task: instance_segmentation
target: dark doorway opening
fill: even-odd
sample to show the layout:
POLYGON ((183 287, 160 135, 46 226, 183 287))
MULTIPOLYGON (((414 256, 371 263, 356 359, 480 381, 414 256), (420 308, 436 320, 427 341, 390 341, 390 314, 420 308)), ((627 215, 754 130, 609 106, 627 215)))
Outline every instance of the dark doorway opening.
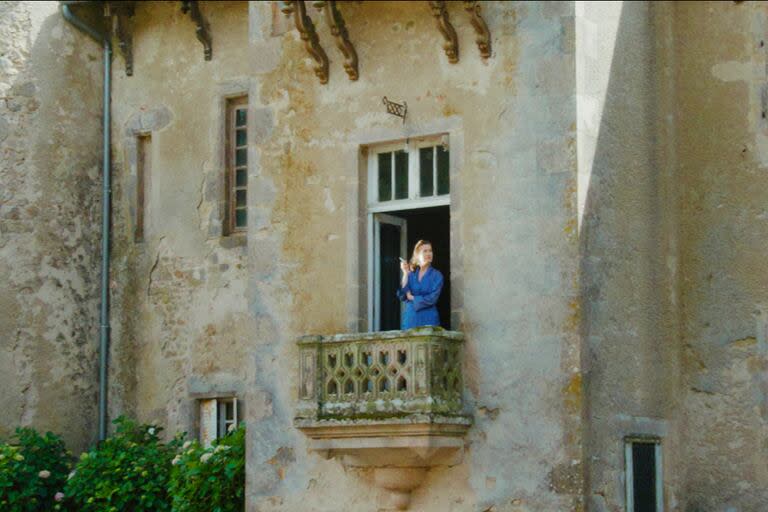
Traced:
POLYGON ((441 272, 444 278, 443 288, 437 305, 441 328, 450 329, 450 215, 449 206, 435 207, 387 212, 386 215, 403 221, 403 226, 387 223, 378 224, 380 272, 378 274, 380 280, 378 297, 380 308, 379 330, 396 330, 401 328, 401 304, 395 295, 400 281, 399 256, 410 259, 413 248, 418 240, 429 240, 432 244, 434 254, 433 267, 441 272), (402 236, 403 228, 407 236, 402 236))

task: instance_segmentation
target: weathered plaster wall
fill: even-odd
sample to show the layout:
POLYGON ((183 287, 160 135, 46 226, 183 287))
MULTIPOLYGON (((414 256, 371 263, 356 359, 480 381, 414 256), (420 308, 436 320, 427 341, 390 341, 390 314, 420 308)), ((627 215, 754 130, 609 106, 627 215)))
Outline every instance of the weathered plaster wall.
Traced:
POLYGON ((86 447, 95 436, 97 375, 95 366, 98 341, 98 245, 100 230, 100 208, 99 203, 101 50, 65 23, 58 10, 58 2, 10 2, 0 2, 0 215, 0 399, 0 439, 9 435, 16 426, 25 425, 60 433, 75 451, 86 447))
POLYGON ((766 315, 768 292, 765 258, 768 251, 768 158, 766 110, 766 43, 768 39, 768 12, 763 1, 740 4, 711 2, 706 4, 678 3, 675 9, 676 110, 681 207, 681 286, 683 313, 685 425, 685 511, 739 511, 764 510, 768 501, 768 466, 765 458, 768 440, 766 315))
MULTIPOLYGON (((196 428, 195 395, 236 392, 243 402, 248 423, 248 510, 377 510, 369 475, 307 453, 304 437, 291 426, 296 396, 298 335, 351 331, 366 326, 364 168, 366 145, 426 134, 449 133, 451 145, 452 323, 467 334, 466 400, 476 420, 462 466, 434 470, 414 497, 413 510, 434 511, 624 510, 622 436, 652 433, 663 437, 666 505, 669 510, 752 512, 768 502, 766 375, 768 304, 763 262, 768 238, 766 205, 768 12, 763 3, 482 2, 495 47, 491 60, 481 61, 466 14, 458 4, 448 7, 460 39, 460 63, 448 65, 434 21, 424 3, 346 2, 341 5, 361 62, 361 80, 349 83, 325 22, 319 23, 320 38, 331 59, 330 84, 319 85, 298 33, 268 2, 201 3, 214 38, 213 60, 206 63, 191 20, 173 2, 146 2, 137 7, 134 36, 135 76, 125 77, 122 58, 116 55, 113 92, 114 226, 113 322, 110 411, 164 424, 170 432, 196 428), (249 94, 249 227, 246 235, 222 237, 224 99, 249 94), (152 136, 145 242, 135 242, 137 135, 152 136), (407 123, 385 114, 380 100, 383 95, 410 104, 407 123)), ((55 2, 0 2, 0 284, 0 411, 0 438, 20 424, 61 432, 76 451, 92 441, 95 429, 100 137, 100 48, 62 21, 55 2)))
POLYGON ((677 301, 677 211, 671 159, 667 148, 674 144, 665 119, 670 81, 668 5, 631 2, 577 2, 577 75, 579 126, 579 201, 584 348, 587 428, 585 458, 588 465, 586 490, 590 511, 625 511, 624 437, 628 435, 653 435, 661 437, 664 452, 665 500, 668 508, 675 511, 679 492, 677 413, 680 368, 677 301))
POLYGON ((247 389, 260 317, 249 314, 247 237, 221 237, 220 203, 223 196, 223 96, 249 92, 249 61, 255 58, 244 51, 248 44, 247 2, 221 2, 204 11, 215 32, 214 61, 204 62, 202 45, 196 39, 192 20, 181 12, 178 4, 157 2, 138 6, 134 23, 134 77, 125 77, 123 57, 116 57, 113 94, 115 182, 115 240, 114 279, 119 284, 115 291, 111 410, 113 414, 126 413, 163 424, 172 432, 193 429, 196 415, 192 393, 238 391, 242 397, 247 389), (149 134, 152 140, 145 204, 146 218, 144 242, 134 242, 136 199, 136 135, 149 134))
POLYGON ((298 34, 265 2, 201 4, 214 38, 213 60, 205 63, 190 20, 174 4, 142 3, 135 19, 135 75, 127 79, 120 70, 115 75, 116 247, 113 410, 133 410, 141 419, 160 421, 172 429, 191 429, 195 420, 193 393, 234 389, 244 398, 248 423, 248 510, 377 510, 368 474, 344 471, 338 461, 326 461, 307 452, 304 437, 290 426, 296 399, 297 335, 356 330, 366 317, 360 290, 366 274, 361 265, 360 159, 365 144, 447 131, 451 136, 453 322, 468 335, 467 398, 477 421, 462 466, 434 471, 414 497, 414 510, 521 511, 579 509, 581 488, 581 382, 579 360, 576 205, 576 120, 573 3, 483 3, 484 12, 493 36, 494 57, 481 61, 466 14, 457 3, 449 7, 460 38, 461 62, 449 65, 427 3, 372 2, 343 4, 343 12, 362 64, 360 81, 348 82, 326 24, 320 23, 320 38, 332 61, 329 85, 319 85, 298 34), (221 237, 222 97, 240 92, 250 94, 249 228, 246 238, 221 237), (134 166, 130 141, 145 114, 153 127, 148 239, 139 245, 132 241, 134 166), (381 96, 409 102, 406 124, 384 113, 381 96))

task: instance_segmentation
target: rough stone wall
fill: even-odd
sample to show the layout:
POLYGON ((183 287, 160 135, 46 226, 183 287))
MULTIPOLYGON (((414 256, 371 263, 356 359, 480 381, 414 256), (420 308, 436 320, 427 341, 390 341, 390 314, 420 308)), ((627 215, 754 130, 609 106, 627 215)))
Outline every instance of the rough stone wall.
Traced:
POLYGON ((685 451, 681 452, 685 469, 685 509, 692 511, 748 511, 765 509, 768 502, 768 468, 765 457, 768 440, 766 312, 768 293, 765 256, 768 252, 768 144, 766 50, 768 39, 768 10, 763 2, 737 4, 712 2, 704 5, 685 3, 675 5, 675 52, 677 157, 680 183, 682 335, 684 344, 685 451))
POLYGON ((625 510, 624 436, 650 435, 662 438, 666 507, 675 511, 679 493, 678 445, 679 355, 677 280, 677 209, 673 170, 668 148, 675 146, 666 123, 671 75, 669 56, 668 5, 633 2, 577 2, 577 77, 579 124, 579 202, 584 351, 587 432, 585 442, 585 459, 588 463, 586 492, 590 511, 625 510))
POLYGON ((99 47, 68 26, 58 11, 58 2, 9 2, 0 2, 0 212, 0 411, 0 438, 5 438, 18 426, 24 425, 60 433, 74 450, 84 449, 95 437, 97 376, 95 355, 98 345, 98 246, 100 231, 100 185, 101 53, 99 47))
MULTIPOLYGON (((234 392, 241 398, 248 424, 248 510, 377 510, 370 475, 308 453, 304 437, 291 426, 296 398, 298 335, 360 330, 366 325, 365 154, 367 144, 448 132, 451 146, 452 324, 466 333, 466 400, 475 419, 463 465, 434 470, 414 496, 414 511, 624 510, 623 435, 652 434, 663 437, 666 507, 670 510, 760 511, 768 501, 766 367, 768 308, 763 262, 768 243, 766 217, 768 11, 762 3, 482 2, 495 54, 482 62, 466 14, 457 3, 448 7, 460 39, 460 63, 448 64, 433 20, 425 3, 345 2, 341 6, 360 59, 360 81, 348 82, 327 26, 320 20, 318 33, 331 61, 330 83, 319 85, 297 31, 267 2, 201 2, 213 36, 213 60, 206 63, 192 23, 173 2, 141 3, 134 19, 134 77, 126 77, 120 53, 115 57, 113 101, 114 172, 113 328, 110 411, 164 424, 170 432, 196 429, 196 396, 234 392), (249 228, 245 235, 222 236, 225 98, 249 94, 249 228), (135 242, 137 136, 152 136, 144 242, 135 242), (409 101, 406 124, 383 112, 381 96, 409 101)), ((61 432, 76 451, 93 440, 96 420, 100 126, 100 48, 63 21, 54 2, 0 2, 0 286, 0 411, 0 438, 20 424, 61 432)))
POLYGON ((360 81, 349 82, 325 22, 319 24, 320 38, 331 60, 330 84, 319 85, 297 32, 267 2, 201 4, 214 38, 213 61, 205 62, 191 23, 173 3, 142 3, 136 16, 134 77, 116 71, 114 93, 116 193, 115 304, 113 407, 184 431, 195 427, 195 394, 234 390, 244 399, 248 424, 248 510, 377 510, 369 474, 344 470, 338 461, 326 461, 307 452, 304 436, 291 427, 297 382, 297 336, 343 332, 365 326, 364 211, 360 209, 365 144, 449 132, 452 157, 451 226, 454 327, 467 333, 467 400, 476 419, 463 465, 433 471, 414 497, 414 510, 493 511, 571 510, 581 508, 581 398, 576 211, 576 120, 573 3, 483 3, 483 10, 493 36, 494 57, 481 61, 467 15, 457 2, 448 7, 459 34, 461 59, 455 66, 447 62, 438 30, 426 3, 344 2, 343 13, 360 58, 360 81), (250 98, 249 228, 246 237, 221 237, 223 97, 245 92, 250 98), (152 157, 146 242, 132 242, 135 194, 135 133, 151 131, 152 157), (408 101, 407 123, 384 113, 381 96, 408 101))
POLYGON ((766 281, 762 272, 766 244, 764 171, 766 160, 766 11, 765 4, 585 2, 576 5, 580 220, 586 412, 585 459, 589 510, 625 511, 622 436, 645 433, 663 438, 666 509, 692 511, 748 511, 765 509, 766 385, 766 281))

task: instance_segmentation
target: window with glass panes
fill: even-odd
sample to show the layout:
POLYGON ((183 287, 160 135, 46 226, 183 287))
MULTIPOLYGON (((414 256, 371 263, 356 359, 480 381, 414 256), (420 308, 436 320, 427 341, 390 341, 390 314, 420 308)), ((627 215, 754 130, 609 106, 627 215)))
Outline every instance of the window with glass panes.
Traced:
POLYGON ((377 203, 383 203, 391 201, 414 199, 437 199, 450 195, 450 161, 448 148, 438 143, 423 142, 404 148, 387 151, 385 147, 380 148, 375 152, 374 159, 375 171, 371 176, 375 184, 375 189, 372 194, 371 201, 377 203))
POLYGON ((210 446, 215 439, 220 439, 237 427, 238 419, 238 402, 236 397, 221 397, 217 398, 205 399, 200 401, 200 441, 205 447, 210 446))
POLYGON ((227 227, 229 232, 242 231, 247 227, 247 189, 248 173, 247 166, 248 162, 247 135, 247 97, 233 99, 228 101, 227 138, 227 227))
POLYGON ((628 436, 625 440, 625 466, 626 512, 663 512, 664 508, 663 489, 663 472, 661 439, 656 437, 642 437, 634 438, 628 436))

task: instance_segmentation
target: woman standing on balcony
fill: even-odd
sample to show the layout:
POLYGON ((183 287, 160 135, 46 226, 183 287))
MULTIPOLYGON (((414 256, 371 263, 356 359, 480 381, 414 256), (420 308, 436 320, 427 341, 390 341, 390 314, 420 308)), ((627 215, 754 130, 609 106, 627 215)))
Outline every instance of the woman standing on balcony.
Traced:
POLYGON ((419 240, 415 245, 411 261, 407 262, 401 259, 401 269, 403 274, 397 294, 399 299, 407 304, 402 321, 402 329, 408 329, 421 326, 440 326, 440 320, 436 305, 443 285, 443 275, 431 266, 433 259, 433 252, 431 243, 426 240, 419 240))

